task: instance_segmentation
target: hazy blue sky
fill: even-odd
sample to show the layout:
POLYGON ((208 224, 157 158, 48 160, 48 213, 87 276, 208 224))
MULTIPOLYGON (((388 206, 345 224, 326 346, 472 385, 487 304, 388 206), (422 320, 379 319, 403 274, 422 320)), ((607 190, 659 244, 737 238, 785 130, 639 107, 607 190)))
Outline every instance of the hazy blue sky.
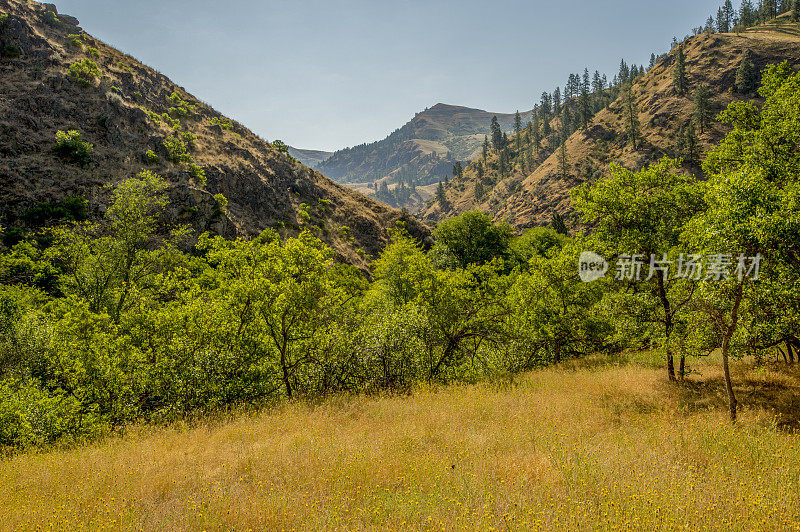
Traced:
POLYGON ((596 68, 613 75, 621 57, 645 64, 651 52, 665 52, 673 36, 680 38, 718 9, 718 0, 671 0, 663 3, 644 0, 569 1, 377 0, 214 0, 56 0, 59 11, 78 17, 84 30, 156 68, 192 93, 270 140, 279 139, 298 147, 331 150, 382 138, 411 118, 415 113, 438 102, 474 107, 496 112, 530 109, 542 91, 564 84, 569 73, 596 68))

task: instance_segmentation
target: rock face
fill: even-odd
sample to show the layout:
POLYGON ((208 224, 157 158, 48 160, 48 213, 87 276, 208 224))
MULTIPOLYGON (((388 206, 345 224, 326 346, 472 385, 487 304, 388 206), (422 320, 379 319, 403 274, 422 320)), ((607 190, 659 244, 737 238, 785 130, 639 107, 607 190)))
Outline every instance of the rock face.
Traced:
MULTIPOLYGON (((479 209, 520 229, 549 223, 554 212, 564 215, 577 225, 570 199, 570 190, 586 181, 607 174, 610 163, 618 163, 630 169, 639 169, 665 156, 682 156, 677 145, 678 131, 692 119, 693 107, 692 90, 703 82, 709 86, 714 114, 734 100, 757 98, 756 94, 741 95, 733 92, 734 81, 745 50, 750 50, 755 68, 758 72, 769 64, 786 60, 796 68, 800 63, 800 26, 793 23, 758 27, 741 34, 715 34, 694 36, 684 43, 685 60, 689 91, 684 95, 678 95, 673 88, 672 74, 677 47, 633 84, 632 92, 642 136, 636 151, 628 144, 625 106, 622 96, 594 116, 586 128, 577 131, 566 140, 567 174, 561 171, 557 150, 524 173, 518 166, 508 176, 501 178, 497 170, 497 155, 490 157, 485 167, 486 171, 479 176, 476 165, 468 167, 461 178, 451 180, 446 190, 447 204, 444 209, 437 201, 426 209, 424 217, 436 221, 473 209, 479 209), (476 200, 476 183, 480 179, 486 193, 476 200)), ((719 142, 728 130, 726 125, 714 121, 703 132, 697 131, 700 154, 719 142)), ((702 173, 698 165, 686 163, 685 171, 702 173)))
POLYGON ((109 193, 107 185, 135 175, 144 168, 163 176, 170 184, 170 218, 192 225, 198 231, 210 231, 224 235, 250 237, 269 227, 289 236, 309 227, 332 246, 341 259, 362 266, 388 242, 388 230, 404 219, 410 231, 424 238, 429 232, 413 218, 334 183, 280 151, 239 124, 229 120, 157 72, 81 31, 75 18, 59 13, 54 5, 22 0, 0 0, 0 49, 18 49, 20 54, 5 54, 0 60, 0 225, 11 227, 21 223, 21 215, 34 204, 55 202, 69 195, 84 195, 93 216, 99 215, 109 193), (61 159, 52 151, 58 131, 78 130, 83 140, 94 146, 87 164, 77 165, 61 159), (72 64, 96 65, 96 73, 83 76, 69 71, 72 64), (223 194, 228 200, 226 212, 219 210, 214 195, 223 194), (186 148, 182 154, 169 149, 177 140, 186 148), (196 172, 202 167, 205 180, 196 172))

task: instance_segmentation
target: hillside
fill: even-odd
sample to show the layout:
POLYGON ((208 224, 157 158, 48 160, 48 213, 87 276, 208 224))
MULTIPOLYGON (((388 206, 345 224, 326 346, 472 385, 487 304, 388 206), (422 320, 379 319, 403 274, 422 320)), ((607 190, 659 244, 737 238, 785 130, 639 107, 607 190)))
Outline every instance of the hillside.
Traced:
MULTIPOLYGON (((794 65, 800 63, 800 33, 794 24, 776 22, 745 31, 741 34, 703 34, 689 38, 683 43, 688 89, 684 95, 678 95, 673 87, 673 70, 678 52, 678 46, 632 83, 631 94, 640 129, 638 145, 634 150, 627 138, 627 103, 624 93, 593 116, 587 126, 572 133, 565 142, 566 168, 559 163, 560 151, 556 133, 537 150, 530 145, 530 138, 526 136, 521 150, 514 150, 515 138, 511 139, 512 168, 504 177, 498 169, 499 154, 494 150, 483 164, 474 163, 466 168, 462 177, 451 181, 446 189, 447 204, 444 208, 437 202, 431 202, 423 213, 426 218, 438 220, 472 209, 479 209, 519 229, 548 223, 554 211, 573 219, 569 191, 577 185, 606 174, 610 163, 618 163, 630 169, 639 169, 665 155, 683 157, 686 170, 699 174, 699 162, 703 152, 718 142, 727 131, 727 127, 712 120, 704 132, 696 131, 697 148, 694 162, 688 150, 679 146, 679 140, 693 116, 693 91, 702 83, 708 84, 713 115, 735 99, 757 98, 753 92, 745 95, 734 93, 734 82, 745 51, 750 49, 755 70, 759 71, 768 64, 787 60, 794 65), (525 165, 525 156, 534 159, 535 165, 525 165)), ((553 130, 558 130, 559 117, 552 120, 553 130)))
POLYGON ((300 149, 289 146, 288 151, 289 154, 303 164, 312 168, 316 168, 318 165, 332 156, 333 152, 317 150, 300 149))
MULTIPOLYGON (((450 177, 454 162, 471 160, 478 156, 485 135, 490 134, 490 121, 496 115, 503 131, 514 131, 514 114, 502 114, 440 103, 419 113, 410 121, 383 140, 338 151, 318 166, 319 170, 330 178, 376 195, 381 200, 397 206, 415 209, 421 207, 424 200, 431 196, 430 186, 450 177)), ((523 122, 531 119, 529 112, 522 114, 523 122)))
POLYGON ((387 232, 403 214, 324 178, 322 174, 294 161, 238 123, 230 121, 156 71, 83 32, 75 18, 58 13, 55 5, 22 0, 0 0, 0 47, 3 51, 0 65, 0 224, 15 231, 24 230, 32 209, 55 205, 66 197, 81 195, 87 200, 90 217, 96 217, 106 209, 109 190, 103 186, 134 175, 145 168, 163 176, 170 184, 170 220, 192 225, 198 231, 207 231, 228 236, 252 236, 271 226, 288 235, 297 234, 303 224, 314 226, 322 238, 331 244, 340 258, 360 265, 386 243, 387 232), (53 153, 58 131, 76 130, 83 140, 93 145, 91 156, 85 161, 67 161, 53 153), (228 198, 227 209, 217 204, 217 193, 228 198), (347 225, 352 241, 340 230, 347 225), (301 211, 309 209, 310 221, 301 211))
POLYGON ((293 403, 278 410, 188 427, 141 429, 87 448, 21 456, 0 462, 0 530, 34 530, 49 522, 54 529, 217 530, 429 530, 433 529, 504 530, 671 530, 675 529, 774 530, 795 528, 800 519, 797 474, 800 464, 797 435, 779 428, 786 415, 792 416, 791 399, 798 386, 797 371, 739 363, 733 368, 744 392, 762 384, 767 394, 742 393, 746 413, 736 428, 725 421, 719 368, 699 362, 699 373, 683 386, 668 386, 660 371, 643 365, 602 364, 596 361, 571 363, 521 376, 513 382, 416 390, 411 396, 338 398, 319 404, 293 403))

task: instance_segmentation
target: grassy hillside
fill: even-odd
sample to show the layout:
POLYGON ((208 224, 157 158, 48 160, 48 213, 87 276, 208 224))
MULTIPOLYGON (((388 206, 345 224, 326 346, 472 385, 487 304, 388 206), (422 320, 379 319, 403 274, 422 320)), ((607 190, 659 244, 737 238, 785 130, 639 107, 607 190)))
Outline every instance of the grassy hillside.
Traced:
MULTIPOLYGON (((685 158, 685 170, 700 174, 699 161, 691 161, 678 144, 679 133, 693 118, 693 90, 702 83, 708 84, 714 115, 734 100, 755 98, 755 94, 736 94, 732 88, 745 50, 751 50, 754 68, 759 71, 768 64, 787 60, 793 65, 800 64, 800 38, 797 24, 779 20, 744 31, 740 34, 703 34, 689 38, 683 45, 689 91, 680 96, 673 88, 673 70, 678 50, 677 46, 644 75, 637 78, 631 88, 641 136, 637 148, 633 149, 627 138, 627 110, 625 96, 621 95, 592 118, 587 127, 579 129, 566 140, 566 169, 560 166, 557 133, 543 140, 541 149, 533 149, 528 140, 520 151, 515 149, 515 138, 511 139, 513 161, 510 171, 503 175, 498 171, 499 153, 493 152, 479 171, 477 161, 466 168, 463 177, 451 181, 446 191, 448 203, 444 208, 437 202, 430 203, 424 214, 428 218, 439 220, 458 213, 477 208, 519 228, 546 224, 554 211, 569 216, 573 213, 569 195, 571 189, 584 182, 608 174, 609 163, 618 163, 630 169, 640 169, 666 155, 685 158), (476 198, 475 188, 479 180, 484 193, 476 198), (533 165, 525 165, 526 157, 533 161, 533 165)), ((727 127, 713 121, 702 133, 697 127, 698 155, 717 144, 727 131, 727 127)), ((552 129, 558 132, 560 117, 552 119, 552 129)))
POLYGON ((374 255, 387 241, 387 231, 403 214, 335 183, 286 155, 281 145, 271 145, 239 124, 228 119, 150 67, 92 37, 78 26, 78 20, 54 11, 56 7, 25 0, 2 0, 0 31, 0 94, 0 223, 7 228, 37 229, 26 224, 26 213, 42 205, 54 205, 66 197, 79 195, 87 199, 90 217, 97 218, 108 205, 109 190, 103 186, 133 176, 144 167, 163 176, 170 184, 170 221, 191 224, 198 232, 207 230, 227 236, 252 236, 271 226, 289 235, 298 233, 307 205, 323 239, 330 243, 342 259, 364 265, 358 249, 374 255), (53 150, 57 131, 75 130, 93 149, 91 155, 79 165, 56 155, 53 150), (338 236, 343 225, 349 227, 354 243, 338 236), (223 194, 228 200, 227 209, 217 208, 216 194, 223 194))
MULTIPOLYGON (((319 170, 329 177, 341 183, 352 184, 361 189, 368 184, 375 196, 379 183, 385 183, 390 190, 397 185, 408 188, 407 192, 394 198, 378 194, 379 199, 394 205, 413 209, 418 208, 429 195, 415 188, 437 183, 450 177, 454 162, 474 159, 478 155, 485 135, 490 133, 490 120, 496 115, 502 128, 506 131, 513 131, 514 114, 498 114, 480 110, 440 103, 419 113, 409 122, 383 140, 338 151, 318 166, 319 170)), ((522 114, 524 120, 530 119, 530 112, 522 114)))
POLYGON ((513 382, 416 390, 411 396, 342 398, 319 404, 291 404, 269 413, 247 415, 224 422, 165 430, 144 429, 86 448, 18 457, 0 462, 0 528, 14 530, 92 528, 159 530, 223 530, 360 529, 372 530, 511 529, 692 529, 763 530, 796 528, 800 515, 798 436, 788 429, 797 425, 798 372, 743 362, 734 367, 745 409, 737 427, 727 422, 717 361, 699 361, 685 385, 671 385, 648 363, 607 363, 594 359, 522 375, 513 382))

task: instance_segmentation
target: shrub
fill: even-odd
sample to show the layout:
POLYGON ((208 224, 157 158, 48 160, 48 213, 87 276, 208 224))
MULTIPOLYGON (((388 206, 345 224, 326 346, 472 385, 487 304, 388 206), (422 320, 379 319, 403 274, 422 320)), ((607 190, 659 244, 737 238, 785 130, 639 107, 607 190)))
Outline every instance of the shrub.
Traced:
POLYGON ((88 59, 86 59, 73 63, 69 68, 69 73, 71 77, 81 84, 86 85, 92 84, 95 80, 101 76, 101 71, 96 63, 88 59))
POLYGON ((91 57, 98 58, 100 57, 99 51, 94 47, 88 47, 86 51, 87 55, 91 57))
POLYGON ((5 24, 9 17, 9 15, 7 14, 4 14, 0 15, 0 26, 1 26, 5 24))
POLYGON ((187 145, 179 138, 175 137, 171 137, 164 140, 163 145, 167 153, 168 160, 176 163, 191 162, 191 158, 188 152, 187 145))
POLYGON ((6 45, 0 51, 0 55, 5 58, 10 58, 14 59, 19 57, 22 55, 22 51, 20 47, 16 45, 6 45))
POLYGON ((220 214, 224 214, 227 212, 228 200, 223 194, 219 193, 213 196, 216 202, 218 210, 219 210, 220 214))
POLYGON ((232 131, 234 127, 233 123, 228 119, 224 117, 212 117, 210 121, 212 125, 217 125, 224 129, 232 131))
POLYGON ((206 186, 206 176, 203 168, 195 163, 190 163, 189 169, 189 173, 193 180, 198 184, 202 186, 206 186))
POLYGON ((74 48, 83 49, 83 38, 81 34, 70 34, 67 36, 68 40, 67 45, 74 48))
POLYGON ((35 226, 43 226, 60 221, 82 221, 87 219, 88 215, 86 198, 80 196, 71 196, 55 203, 40 203, 29 209, 22 214, 22 217, 28 225, 35 226))
POLYGON ((168 115, 179 118, 184 118, 196 113, 197 106, 190 103, 182 99, 180 95, 176 92, 173 92, 168 98, 169 101, 175 105, 168 110, 168 115))
POLYGON ((93 145, 82 140, 80 132, 74 130, 70 130, 66 132, 59 130, 56 134, 56 143, 54 149, 57 155, 63 159, 76 164, 83 165, 87 164, 93 151, 93 145))
POLYGON ((58 26, 61 22, 53 11, 46 11, 44 15, 43 14, 43 19, 45 23, 52 26, 58 26))
POLYGON ((145 161, 149 164, 153 164, 153 165, 157 164, 161 161, 160 160, 157 154, 151 149, 149 149, 145 154, 145 161))

